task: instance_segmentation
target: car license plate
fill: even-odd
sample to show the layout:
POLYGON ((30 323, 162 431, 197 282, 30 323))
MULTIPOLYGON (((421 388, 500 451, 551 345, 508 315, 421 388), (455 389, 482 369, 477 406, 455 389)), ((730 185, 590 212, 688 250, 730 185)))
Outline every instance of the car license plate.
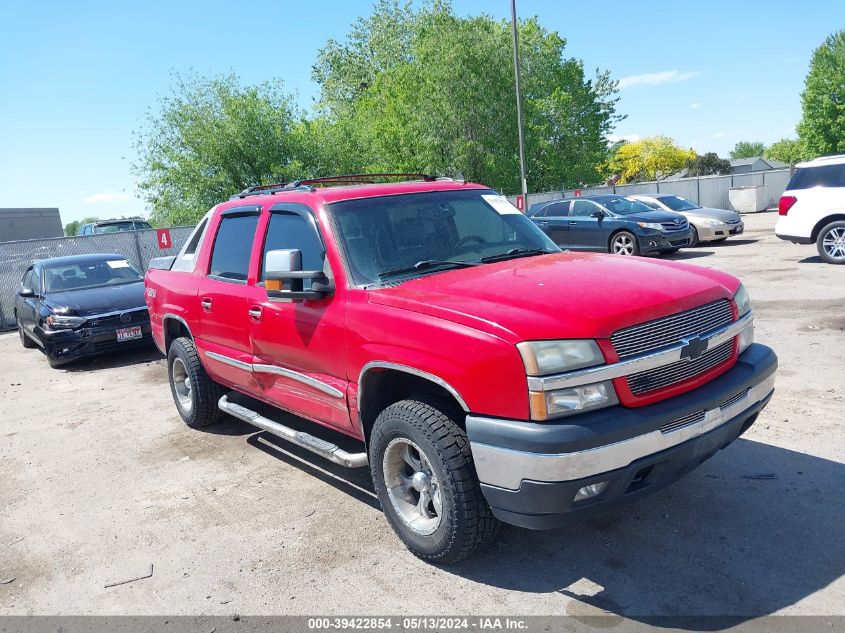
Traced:
POLYGON ((131 327, 116 330, 117 341, 122 342, 142 338, 142 333, 141 326, 135 326, 131 327))

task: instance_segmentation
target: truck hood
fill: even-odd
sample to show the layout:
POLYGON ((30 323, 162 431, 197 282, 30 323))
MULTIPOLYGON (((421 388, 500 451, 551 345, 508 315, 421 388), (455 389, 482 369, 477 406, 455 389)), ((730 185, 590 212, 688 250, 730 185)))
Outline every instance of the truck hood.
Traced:
POLYGON ((514 343, 526 340, 565 338, 607 338, 618 329, 696 307, 715 300, 732 297, 740 283, 734 276, 706 268, 678 263, 602 254, 565 252, 557 254, 524 258, 431 274, 401 283, 394 287, 368 290, 369 302, 416 312, 461 324, 497 336, 514 343))
POLYGON ((72 314, 80 316, 89 316, 146 307, 144 293, 144 282, 138 282, 111 286, 74 290, 47 292, 44 298, 45 304, 53 310, 65 308, 72 314))

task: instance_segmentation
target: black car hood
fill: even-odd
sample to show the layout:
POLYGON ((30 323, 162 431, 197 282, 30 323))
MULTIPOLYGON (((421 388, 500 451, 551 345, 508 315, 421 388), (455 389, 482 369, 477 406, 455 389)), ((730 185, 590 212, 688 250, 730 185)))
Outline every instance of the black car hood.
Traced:
POLYGON ((682 224, 687 219, 680 213, 664 211, 658 211, 653 211, 622 215, 617 218, 623 220, 628 220, 636 222, 653 222, 651 223, 672 222, 678 219, 682 224))
POLYGON ((144 293, 144 282, 140 282, 103 287, 73 290, 49 292, 44 295, 44 303, 53 310, 66 308, 73 314, 80 316, 89 316, 112 312, 116 312, 146 307, 144 293))

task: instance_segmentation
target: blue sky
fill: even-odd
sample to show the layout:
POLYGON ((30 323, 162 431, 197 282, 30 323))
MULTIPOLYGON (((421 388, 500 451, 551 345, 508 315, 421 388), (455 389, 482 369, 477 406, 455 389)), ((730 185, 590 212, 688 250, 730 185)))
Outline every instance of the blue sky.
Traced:
MULTIPOLYGON (((147 108, 168 92, 172 72, 193 69, 203 74, 233 71, 249 84, 281 76, 306 108, 317 94, 309 75, 318 49, 329 37, 342 38, 356 17, 370 12, 370 0, 242 1, 206 0, 202 2, 151 0, 129 3, 4 0, 0 12, 0 207, 59 206, 64 223, 89 215, 108 217, 145 212, 145 204, 135 197, 135 184, 129 168, 132 158, 131 133, 137 129, 147 108)), ((845 27, 845 0, 815 0, 798 5, 779 0, 674 0, 579 2, 568 0, 517 0, 520 16, 537 15, 545 26, 568 39, 567 55, 583 59, 587 68, 609 69, 622 85, 619 111, 628 115, 615 132, 629 139, 663 133, 688 146, 725 155, 737 140, 773 141, 792 134, 800 115, 800 93, 812 51, 833 29, 845 27)), ((456 12, 467 15, 485 12, 501 18, 510 16, 509 0, 453 0, 456 12)))

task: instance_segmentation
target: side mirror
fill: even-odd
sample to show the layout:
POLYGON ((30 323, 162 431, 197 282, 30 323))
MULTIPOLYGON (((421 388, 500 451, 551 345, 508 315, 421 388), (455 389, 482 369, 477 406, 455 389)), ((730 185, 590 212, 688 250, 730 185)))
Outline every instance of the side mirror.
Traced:
POLYGON ((35 295, 34 290, 31 288, 24 287, 22 286, 19 290, 17 294, 22 297, 34 297, 35 295))
POLYGON ((265 256, 264 268, 265 286, 268 298, 275 300, 309 300, 320 299, 330 295, 333 289, 331 282, 322 270, 302 270, 301 250, 297 249, 279 249, 268 251, 265 256), (310 285, 306 287, 305 280, 310 280, 310 285))
POLYGON ((591 217, 601 220, 604 216, 603 212, 599 210, 597 210, 591 213, 591 217))

